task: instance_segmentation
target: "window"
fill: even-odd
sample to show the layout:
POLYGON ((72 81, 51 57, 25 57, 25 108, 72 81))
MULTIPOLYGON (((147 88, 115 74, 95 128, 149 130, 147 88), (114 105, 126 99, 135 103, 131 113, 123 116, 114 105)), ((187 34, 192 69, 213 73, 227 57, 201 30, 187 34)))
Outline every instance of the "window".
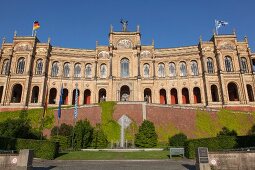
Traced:
POLYGON ((183 77, 187 76, 187 74, 186 63, 184 62, 180 62, 180 76, 183 77))
POLYGON ((252 67, 254 73, 255 71, 255 59, 252 59, 252 67))
POLYGON ((207 70, 209 74, 210 74, 214 73, 214 69, 213 62, 212 58, 207 58, 207 70))
POLYGON ((176 75, 176 71, 175 64, 174 63, 170 63, 169 65, 169 69, 170 77, 175 77, 176 75))
POLYGON ((91 78, 92 76, 92 65, 90 64, 86 64, 85 69, 85 77, 87 78, 91 78))
POLYGON ((36 69, 35 74, 37 75, 41 75, 42 73, 43 68, 43 64, 42 59, 38 59, 36 63, 36 69))
POLYGON ((144 64, 143 68, 144 72, 144 77, 149 77, 149 71, 150 67, 149 64, 144 64))
POLYGON ((107 76, 107 68, 106 64, 102 64, 100 67, 100 77, 102 78, 106 78, 107 76))
POLYGON ((121 60, 121 77, 128 77, 129 75, 129 60, 125 58, 121 60))
POLYGON ((7 60, 4 60, 2 68, 2 70, 1 74, 3 74, 7 75, 9 70, 9 59, 5 59, 7 60))
POLYGON ((69 75, 70 71, 70 63, 65 63, 64 66, 64 77, 70 77, 70 73, 69 75))
POLYGON ((17 66, 17 74, 23 74, 25 65, 25 59, 24 58, 20 58, 18 61, 17 66))
POLYGON ((159 63, 158 68, 158 77, 165 77, 165 67, 163 63, 159 63))
POLYGON ((78 78, 81 77, 81 67, 79 63, 76 63, 74 67, 74 77, 78 78))
POLYGON ((227 72, 232 72, 233 70, 232 60, 231 57, 227 56, 225 58, 225 68, 227 72))
POLYGON ((54 62, 52 65, 52 71, 51 76, 53 77, 57 77, 58 75, 59 68, 58 63, 59 62, 54 62))
POLYGON ((245 73, 248 73, 247 61, 245 57, 241 57, 241 71, 245 73))
POLYGON ((191 71, 193 76, 197 76, 198 74, 198 65, 196 61, 191 61, 191 71))

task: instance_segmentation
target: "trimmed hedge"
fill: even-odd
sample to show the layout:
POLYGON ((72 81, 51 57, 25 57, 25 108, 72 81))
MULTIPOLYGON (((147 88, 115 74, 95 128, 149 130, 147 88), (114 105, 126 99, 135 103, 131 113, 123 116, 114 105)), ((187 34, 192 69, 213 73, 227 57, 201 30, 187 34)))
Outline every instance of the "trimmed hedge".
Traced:
POLYGON ((226 149, 242 148, 249 147, 255 147, 255 136, 218 136, 220 137, 206 138, 200 139, 196 139, 188 140, 185 144, 185 156, 188 158, 195 158, 195 154, 198 147, 207 147, 209 151, 214 151, 226 149))
POLYGON ((185 155, 187 158, 191 158, 191 159, 195 158, 195 154, 198 147, 207 147, 209 151, 214 151, 224 149, 231 149, 237 146, 236 137, 230 136, 223 136, 219 137, 209 138, 198 139, 188 140, 185 144, 185 155))
POLYGON ((45 140, 40 140, 26 139, 12 138, 0 137, 0 149, 3 150, 13 150, 30 149, 34 150, 35 157, 46 159, 53 159, 58 155, 59 147, 59 143, 45 140))

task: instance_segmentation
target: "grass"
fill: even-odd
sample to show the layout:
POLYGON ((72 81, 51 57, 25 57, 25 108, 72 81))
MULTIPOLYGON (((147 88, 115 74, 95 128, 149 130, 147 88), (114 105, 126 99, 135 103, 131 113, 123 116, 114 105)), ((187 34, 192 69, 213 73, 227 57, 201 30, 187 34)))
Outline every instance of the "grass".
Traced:
POLYGON ((58 160, 119 160, 146 159, 168 159, 169 157, 169 151, 163 150, 165 151, 149 151, 129 152, 116 152, 98 151, 99 152, 93 151, 80 151, 70 152, 62 155, 56 158, 58 160))

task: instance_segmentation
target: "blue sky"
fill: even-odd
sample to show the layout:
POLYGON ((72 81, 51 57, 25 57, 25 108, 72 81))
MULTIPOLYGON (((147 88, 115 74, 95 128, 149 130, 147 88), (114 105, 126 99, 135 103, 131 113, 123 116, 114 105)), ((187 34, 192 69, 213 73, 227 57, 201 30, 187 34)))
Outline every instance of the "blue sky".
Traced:
POLYGON ((195 45, 198 43, 200 34, 204 40, 210 40, 214 26, 214 20, 217 19, 228 21, 230 25, 220 28, 219 34, 231 34, 235 28, 239 40, 243 40, 244 36, 247 34, 252 51, 255 51, 255 0, 249 0, 180 0, 85 0, 74 0, 70 1, 58 0, 47 0, 37 1, 27 0, 23 1, 19 0, 6 0, 1 2, 0 19, 0 38, 6 37, 8 42, 12 41, 14 31, 17 30, 19 36, 30 36, 32 28, 33 21, 38 20, 41 26, 37 34, 41 42, 46 42, 49 36, 53 46, 76 48, 94 49, 97 39, 101 45, 108 45, 108 36, 110 24, 114 25, 114 30, 120 31, 121 27, 120 20, 122 18, 128 20, 128 31, 134 31, 139 23, 142 36, 142 44, 151 44, 152 39, 154 39, 156 48, 162 48, 195 45))

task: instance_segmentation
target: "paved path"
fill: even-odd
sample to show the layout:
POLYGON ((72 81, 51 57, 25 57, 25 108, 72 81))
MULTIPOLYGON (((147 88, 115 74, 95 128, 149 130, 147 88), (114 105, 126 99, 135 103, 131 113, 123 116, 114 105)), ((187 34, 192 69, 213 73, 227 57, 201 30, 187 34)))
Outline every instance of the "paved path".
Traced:
POLYGON ((195 170, 195 161, 193 160, 184 159, 176 160, 122 160, 104 160, 106 161, 100 160, 96 161, 92 160, 67 160, 69 161, 63 160, 42 160, 36 159, 33 163, 34 170, 89 170, 195 170))

